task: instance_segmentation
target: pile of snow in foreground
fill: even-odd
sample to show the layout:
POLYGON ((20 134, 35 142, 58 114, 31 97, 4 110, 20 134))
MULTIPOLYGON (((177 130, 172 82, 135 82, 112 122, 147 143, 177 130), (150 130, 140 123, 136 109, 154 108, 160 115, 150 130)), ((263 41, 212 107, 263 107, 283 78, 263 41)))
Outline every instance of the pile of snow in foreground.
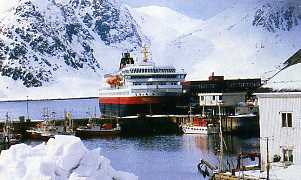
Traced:
POLYGON ((7 150, 2 151, 0 157, 0 179, 13 180, 31 180, 35 179, 52 180, 96 180, 100 179, 103 180, 136 180, 139 178, 132 174, 125 172, 114 170, 110 164, 110 160, 100 155, 100 149, 90 150, 87 149, 79 138, 72 136, 55 136, 55 139, 51 138, 47 143, 43 143, 34 147, 29 146, 25 144, 20 144, 12 146, 7 150))
POLYGON ((278 73, 276 76, 269 80, 266 86, 267 87, 271 88, 276 91, 287 90, 285 91, 294 90, 301 90, 301 63, 294 65, 287 68, 278 73))

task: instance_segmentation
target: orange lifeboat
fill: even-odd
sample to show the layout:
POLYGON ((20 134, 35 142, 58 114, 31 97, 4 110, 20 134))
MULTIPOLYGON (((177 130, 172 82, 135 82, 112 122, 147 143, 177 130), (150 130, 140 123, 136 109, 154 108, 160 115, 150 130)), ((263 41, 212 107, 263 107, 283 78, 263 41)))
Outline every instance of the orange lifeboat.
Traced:
POLYGON ((112 86, 120 86, 121 84, 122 78, 120 76, 116 75, 111 75, 106 78, 106 83, 112 86))

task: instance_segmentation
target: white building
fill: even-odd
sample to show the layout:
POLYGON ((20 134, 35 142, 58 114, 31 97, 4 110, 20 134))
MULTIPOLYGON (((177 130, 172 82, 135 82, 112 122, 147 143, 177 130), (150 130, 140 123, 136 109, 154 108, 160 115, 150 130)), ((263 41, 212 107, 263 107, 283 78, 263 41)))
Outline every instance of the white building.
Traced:
POLYGON ((245 100, 246 92, 241 92, 237 93, 200 93, 198 94, 199 98, 199 102, 200 106, 218 106, 219 102, 223 102, 221 106, 230 106, 234 107, 238 105, 237 104, 241 102, 245 102, 245 100))
POLYGON ((273 162, 274 157, 278 155, 281 157, 280 162, 284 162, 287 164, 291 164, 301 165, 301 92, 281 92, 277 93, 259 93, 255 95, 258 97, 259 112, 260 118, 260 149, 263 169, 265 169, 267 164, 267 140, 268 138, 269 158, 269 162, 273 162))

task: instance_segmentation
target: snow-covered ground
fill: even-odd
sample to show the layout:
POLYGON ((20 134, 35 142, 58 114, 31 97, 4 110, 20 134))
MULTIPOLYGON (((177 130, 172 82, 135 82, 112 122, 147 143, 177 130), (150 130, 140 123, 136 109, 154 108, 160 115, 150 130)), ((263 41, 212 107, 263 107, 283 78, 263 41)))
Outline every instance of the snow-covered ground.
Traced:
POLYGON ((275 91, 292 91, 296 90, 301 91, 301 64, 297 64, 287 68, 280 72, 271 79, 268 82, 268 83, 264 86, 272 89, 275 91))
MULTIPOLYGON (((292 165, 287 167, 275 165, 272 165, 269 176, 270 178, 270 180, 296 180, 300 178, 301 176, 301 170, 300 172, 301 166, 299 165, 292 165)), ((258 178, 266 178, 267 176, 266 170, 265 172, 261 172, 258 170, 254 170, 256 171, 250 171, 238 172, 237 171, 236 176, 245 177, 249 177, 247 176, 258 178)))
POLYGON ((60 136, 55 136, 55 139, 51 138, 47 143, 43 143, 34 147, 29 146, 25 144, 20 144, 11 146, 10 149, 1 151, 0 160, 0 179, 11 180, 63 180, 110 180, 114 179, 123 180, 138 180, 138 177, 133 174, 113 169, 110 163, 110 160, 100 155, 100 149, 88 150, 83 144, 79 138, 72 136, 60 136))

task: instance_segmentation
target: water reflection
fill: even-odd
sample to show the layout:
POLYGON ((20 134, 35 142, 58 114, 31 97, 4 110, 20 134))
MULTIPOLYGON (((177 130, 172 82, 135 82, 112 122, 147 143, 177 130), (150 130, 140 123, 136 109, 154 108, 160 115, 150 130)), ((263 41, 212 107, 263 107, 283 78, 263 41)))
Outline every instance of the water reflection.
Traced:
MULTIPOLYGON (((197 179, 195 180, 203 179, 203 176, 198 173, 197 166, 200 159, 205 159, 217 166, 218 162, 219 135, 213 135, 206 136, 200 135, 157 135, 155 136, 120 137, 116 137, 93 139, 87 139, 83 140, 84 144, 90 149, 101 148, 101 153, 110 159, 114 169, 128 171, 134 173, 144 180, 168 180, 197 179)), ((225 136, 225 142, 227 145, 227 150, 225 150, 225 158, 227 167, 235 167, 238 154, 243 151, 248 152, 257 150, 259 152, 258 142, 259 142, 258 138, 244 138, 236 136, 225 136)), ((38 143, 34 142, 31 142, 32 145, 38 143)))

